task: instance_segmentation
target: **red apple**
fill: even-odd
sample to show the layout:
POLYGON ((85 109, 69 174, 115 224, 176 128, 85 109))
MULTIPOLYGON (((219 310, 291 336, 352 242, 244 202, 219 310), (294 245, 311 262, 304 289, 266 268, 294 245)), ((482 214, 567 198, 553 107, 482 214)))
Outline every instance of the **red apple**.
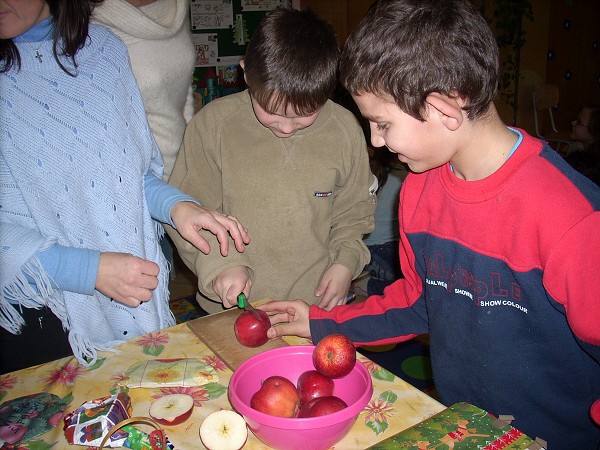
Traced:
POLYGON ((334 396, 317 397, 301 407, 297 417, 302 418, 324 416, 341 410, 347 407, 347 405, 341 398, 334 396))
POLYGON ((316 370, 309 370, 302 373, 298 379, 297 383, 297 387, 300 399, 300 404, 302 405, 315 398, 333 395, 334 387, 334 383, 332 379, 322 374, 316 370))
POLYGON ((234 330, 236 338, 239 343, 247 347, 258 347, 264 344, 268 341, 267 332, 271 325, 267 313, 261 310, 255 309, 251 309, 243 312, 239 315, 234 324, 234 330))
POLYGON ((356 360, 356 350, 351 340, 345 336, 340 334, 332 334, 323 338, 316 346, 313 352, 313 362, 315 369, 322 374, 331 378, 340 378, 347 375, 354 367, 356 360))
POLYGON ((280 376, 271 376, 263 381, 260 389, 252 395, 250 404, 252 408, 269 415, 291 418, 296 415, 299 402, 299 395, 295 385, 287 378, 280 376))
POLYGON ((184 394, 169 394, 161 397, 151 403, 149 410, 149 415, 158 423, 167 426, 173 426, 182 423, 188 419, 192 413, 194 405, 194 399, 190 395, 184 394))

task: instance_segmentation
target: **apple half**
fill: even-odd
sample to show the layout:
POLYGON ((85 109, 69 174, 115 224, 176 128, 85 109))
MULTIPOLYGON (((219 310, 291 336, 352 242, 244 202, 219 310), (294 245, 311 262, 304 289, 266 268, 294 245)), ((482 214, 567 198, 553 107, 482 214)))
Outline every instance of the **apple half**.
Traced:
POLYGON ((200 427, 199 432, 202 443, 210 450, 238 450, 243 447, 247 439, 248 434, 246 422, 241 415, 234 411, 223 409, 209 414, 203 421, 200 427))
POLYGON ((170 394, 161 397, 151 403, 149 410, 150 417, 160 424, 167 426, 172 426, 180 424, 186 421, 191 416, 194 405, 194 400, 190 395, 184 394, 170 394))

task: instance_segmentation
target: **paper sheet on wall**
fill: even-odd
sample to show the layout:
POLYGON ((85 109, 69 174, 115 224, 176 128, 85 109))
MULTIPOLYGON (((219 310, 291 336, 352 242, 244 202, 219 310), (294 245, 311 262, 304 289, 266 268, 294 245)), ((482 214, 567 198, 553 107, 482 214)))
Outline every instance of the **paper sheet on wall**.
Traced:
POLYGON ((241 7, 244 12, 251 11, 269 11, 281 6, 282 7, 291 8, 291 0, 241 0, 241 7))
POLYGON ((233 26, 233 11, 232 0, 191 0, 190 8, 191 22, 191 29, 194 31, 210 29, 226 29, 233 26))
POLYGON ((193 34, 192 39, 195 47, 196 59, 195 65, 197 66, 216 65, 219 57, 218 48, 218 35, 211 33, 207 33, 203 34, 193 34))

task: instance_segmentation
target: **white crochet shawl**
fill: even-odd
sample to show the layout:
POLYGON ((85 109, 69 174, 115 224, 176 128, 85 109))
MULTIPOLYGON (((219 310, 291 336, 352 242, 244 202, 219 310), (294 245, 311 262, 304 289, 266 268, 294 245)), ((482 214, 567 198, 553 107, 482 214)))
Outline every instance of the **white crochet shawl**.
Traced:
POLYGON ((97 359, 97 350, 106 350, 127 339, 173 325, 175 321, 168 304, 168 268, 157 241, 163 227, 151 218, 144 194, 143 176, 149 169, 160 177, 162 173, 162 160, 147 123, 141 98, 130 67, 125 46, 105 27, 90 25, 88 44, 78 52, 76 70, 65 60, 64 64, 77 73, 75 78, 62 71, 52 56, 52 41, 45 41, 38 50, 44 55, 42 63, 35 59, 30 45, 17 43, 22 59, 22 68, 0 75, 0 146, 1 150, 0 171, 0 325, 16 334, 24 324, 20 312, 21 307, 39 308, 45 304, 59 317, 67 330, 74 354, 83 365, 93 365, 97 359), (136 308, 127 307, 95 291, 92 296, 54 289, 35 254, 56 243, 67 246, 128 253, 154 261, 160 266, 160 282, 151 300, 136 308), (35 281, 35 290, 27 281, 26 274, 35 281))

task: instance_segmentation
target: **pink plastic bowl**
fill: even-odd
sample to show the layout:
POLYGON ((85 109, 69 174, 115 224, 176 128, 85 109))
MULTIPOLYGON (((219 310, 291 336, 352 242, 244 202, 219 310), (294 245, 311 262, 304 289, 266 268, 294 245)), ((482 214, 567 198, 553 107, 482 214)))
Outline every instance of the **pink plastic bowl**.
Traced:
POLYGON ((284 418, 268 415, 251 408, 250 401, 253 394, 260 389, 261 381, 273 375, 286 377, 295 384, 300 374, 307 370, 314 370, 312 359, 314 346, 289 346, 266 351, 252 357, 243 363, 234 372, 229 384, 229 398, 233 408, 243 416, 252 432, 263 442, 269 446, 279 450, 320 450, 329 448, 338 442, 349 432, 359 415, 371 398, 373 392, 372 379, 366 368, 359 360, 348 376, 334 380, 334 394, 345 401, 349 407, 332 414, 313 418, 284 418))

